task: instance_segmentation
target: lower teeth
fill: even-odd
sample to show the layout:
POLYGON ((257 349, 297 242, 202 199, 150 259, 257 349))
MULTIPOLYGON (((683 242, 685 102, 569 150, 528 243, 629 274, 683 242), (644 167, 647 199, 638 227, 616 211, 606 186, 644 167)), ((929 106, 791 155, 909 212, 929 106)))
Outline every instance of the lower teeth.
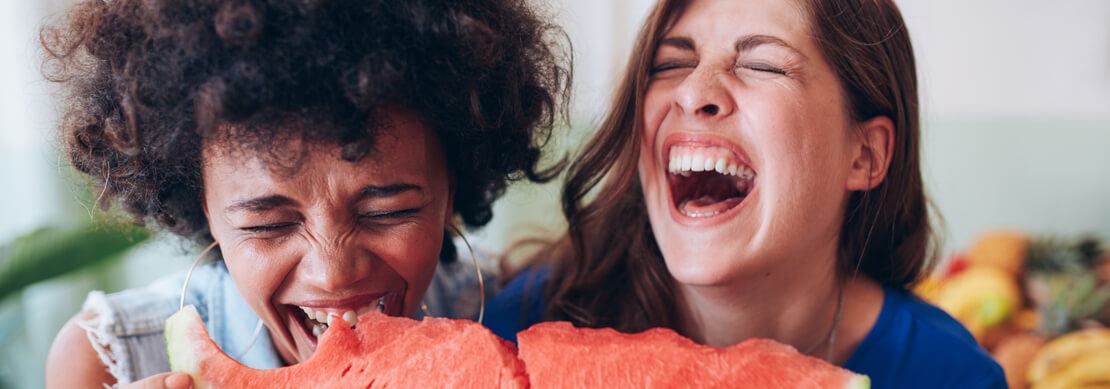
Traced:
POLYGON ((706 217, 713 216, 719 214, 724 211, 721 210, 709 211, 700 211, 690 210, 686 209, 686 205, 690 202, 686 201, 681 204, 679 208, 684 215, 688 217, 706 217))
MULTIPOLYGON (((317 318, 311 316, 306 319, 306 324, 311 328, 311 332, 313 336, 318 338, 329 329, 329 325, 324 322, 319 322, 317 318)), ((357 316, 355 317, 344 318, 336 315, 334 319, 330 315, 327 321, 329 322, 336 319, 342 320, 353 328, 354 328, 357 322, 357 316)), ((386 306, 385 297, 378 299, 375 309, 379 312, 384 313, 386 306)))
POLYGON ((321 324, 319 323, 314 325, 312 331, 314 336, 318 338, 319 337, 329 328, 326 324, 321 324))

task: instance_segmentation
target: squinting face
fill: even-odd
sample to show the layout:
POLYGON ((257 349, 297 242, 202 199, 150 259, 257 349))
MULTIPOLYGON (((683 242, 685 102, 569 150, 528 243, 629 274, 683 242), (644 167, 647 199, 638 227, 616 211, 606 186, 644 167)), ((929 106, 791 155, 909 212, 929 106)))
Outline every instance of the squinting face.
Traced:
MULTIPOLYGON (((411 114, 395 110, 390 114, 391 124, 378 131, 374 150, 358 162, 341 161, 339 146, 332 144, 312 144, 293 172, 276 169, 254 156, 206 145, 203 171, 205 204, 210 227, 236 285, 254 311, 263 319, 282 357, 290 364, 306 360, 314 352, 319 334, 325 330, 330 316, 334 325, 376 308, 392 315, 411 315, 418 306, 436 268, 445 226, 452 216, 451 191, 443 152, 433 132, 411 114)), ((294 154, 300 145, 295 142, 287 147, 294 154)))
POLYGON ((710 286, 724 284, 749 275, 813 265, 814 257, 834 252, 848 191, 846 185, 852 160, 850 136, 853 129, 834 73, 811 38, 803 12, 792 2, 777 0, 732 0, 728 1, 693 1, 660 43, 654 57, 651 82, 644 100, 641 154, 638 169, 652 228, 669 270, 681 284, 710 286))

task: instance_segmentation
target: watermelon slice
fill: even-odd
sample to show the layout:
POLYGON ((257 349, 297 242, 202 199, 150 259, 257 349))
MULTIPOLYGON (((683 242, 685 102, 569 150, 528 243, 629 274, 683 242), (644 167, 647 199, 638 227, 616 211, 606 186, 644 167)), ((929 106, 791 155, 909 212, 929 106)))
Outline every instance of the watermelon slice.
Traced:
POLYGON ((470 321, 429 318, 420 321, 389 316, 373 311, 360 316, 355 330, 343 325, 331 327, 321 338, 317 349, 309 360, 292 366, 268 370, 253 369, 240 364, 222 352, 209 336, 195 308, 190 305, 170 317, 165 328, 167 351, 171 370, 191 374, 196 388, 351 388, 414 387, 517 388, 527 388, 528 382, 522 364, 515 356, 515 350, 511 344, 499 338, 479 324, 470 321))
POLYGON ((785 388, 870 388, 869 378, 801 354, 791 347, 769 340, 750 340, 722 350, 699 345, 668 329, 654 329, 638 334, 622 334, 610 329, 578 329, 565 322, 539 324, 517 335, 520 343, 519 360, 514 347, 473 321, 430 318, 418 321, 371 312, 360 317, 355 330, 343 325, 333 326, 324 333, 312 358, 297 365, 269 370, 257 370, 241 365, 223 353, 210 338, 194 307, 187 306, 166 321, 167 349, 171 370, 191 374, 195 388, 290 388, 311 387, 334 388, 429 387, 494 388, 618 388, 720 387, 785 388))
POLYGON ((518 334, 519 356, 524 362, 531 384, 537 388, 666 388, 681 387, 704 388, 870 388, 870 380, 867 376, 855 374, 819 359, 803 355, 790 346, 766 339, 752 339, 727 348, 718 349, 697 344, 669 329, 654 329, 636 334, 624 334, 611 329, 578 329, 565 321, 538 324, 518 334))

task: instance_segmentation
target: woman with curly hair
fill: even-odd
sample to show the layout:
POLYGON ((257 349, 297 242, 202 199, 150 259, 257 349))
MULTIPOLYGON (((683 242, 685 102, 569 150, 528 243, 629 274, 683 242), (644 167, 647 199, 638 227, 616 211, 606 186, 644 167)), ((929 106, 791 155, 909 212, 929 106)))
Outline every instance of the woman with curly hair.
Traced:
MULTIPOLYGON (((96 185, 103 206, 116 205, 142 223, 213 248, 221 259, 194 272, 189 283, 185 302, 197 305, 216 343, 249 367, 266 368, 298 363, 313 355, 317 337, 335 322, 375 309, 397 316, 418 316, 423 300, 436 316, 474 317, 479 283, 472 264, 456 258, 456 245, 448 233, 456 221, 477 228, 492 219, 491 206, 512 180, 548 181, 560 168, 541 166, 541 154, 568 91, 569 73, 553 40, 559 33, 519 1, 176 0, 172 1, 84 0, 71 9, 65 21, 42 30, 48 76, 68 91, 61 134, 70 162, 96 185)), ((188 386, 187 376, 168 374, 161 323, 177 309, 184 273, 145 287, 112 294, 92 293, 81 312, 62 329, 50 353, 47 370, 48 387, 88 387, 132 383, 140 387, 188 386)))

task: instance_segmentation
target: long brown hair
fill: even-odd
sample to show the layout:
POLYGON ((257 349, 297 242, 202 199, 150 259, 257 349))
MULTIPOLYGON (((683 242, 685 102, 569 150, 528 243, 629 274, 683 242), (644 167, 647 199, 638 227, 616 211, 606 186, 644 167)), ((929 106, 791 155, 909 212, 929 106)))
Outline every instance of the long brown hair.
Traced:
MULTIPOLYGON (((649 69, 657 43, 683 13, 686 0, 662 0, 641 28, 610 112, 571 166, 562 197, 564 214, 569 224, 567 234, 546 253, 554 266, 546 291, 545 318, 571 321, 580 326, 608 326, 624 331, 637 331, 652 327, 673 327, 677 323, 675 281, 669 273, 652 234, 637 173, 639 150, 642 101, 649 83, 649 69)), ((861 272, 888 287, 909 288, 930 265, 935 248, 919 165, 919 120, 916 73, 912 48, 901 14, 891 0, 803 0, 814 39, 840 80, 848 111, 858 121, 885 115, 895 123, 894 148, 891 164, 884 181, 873 189, 851 194, 842 226, 837 268, 843 275, 861 272)))

